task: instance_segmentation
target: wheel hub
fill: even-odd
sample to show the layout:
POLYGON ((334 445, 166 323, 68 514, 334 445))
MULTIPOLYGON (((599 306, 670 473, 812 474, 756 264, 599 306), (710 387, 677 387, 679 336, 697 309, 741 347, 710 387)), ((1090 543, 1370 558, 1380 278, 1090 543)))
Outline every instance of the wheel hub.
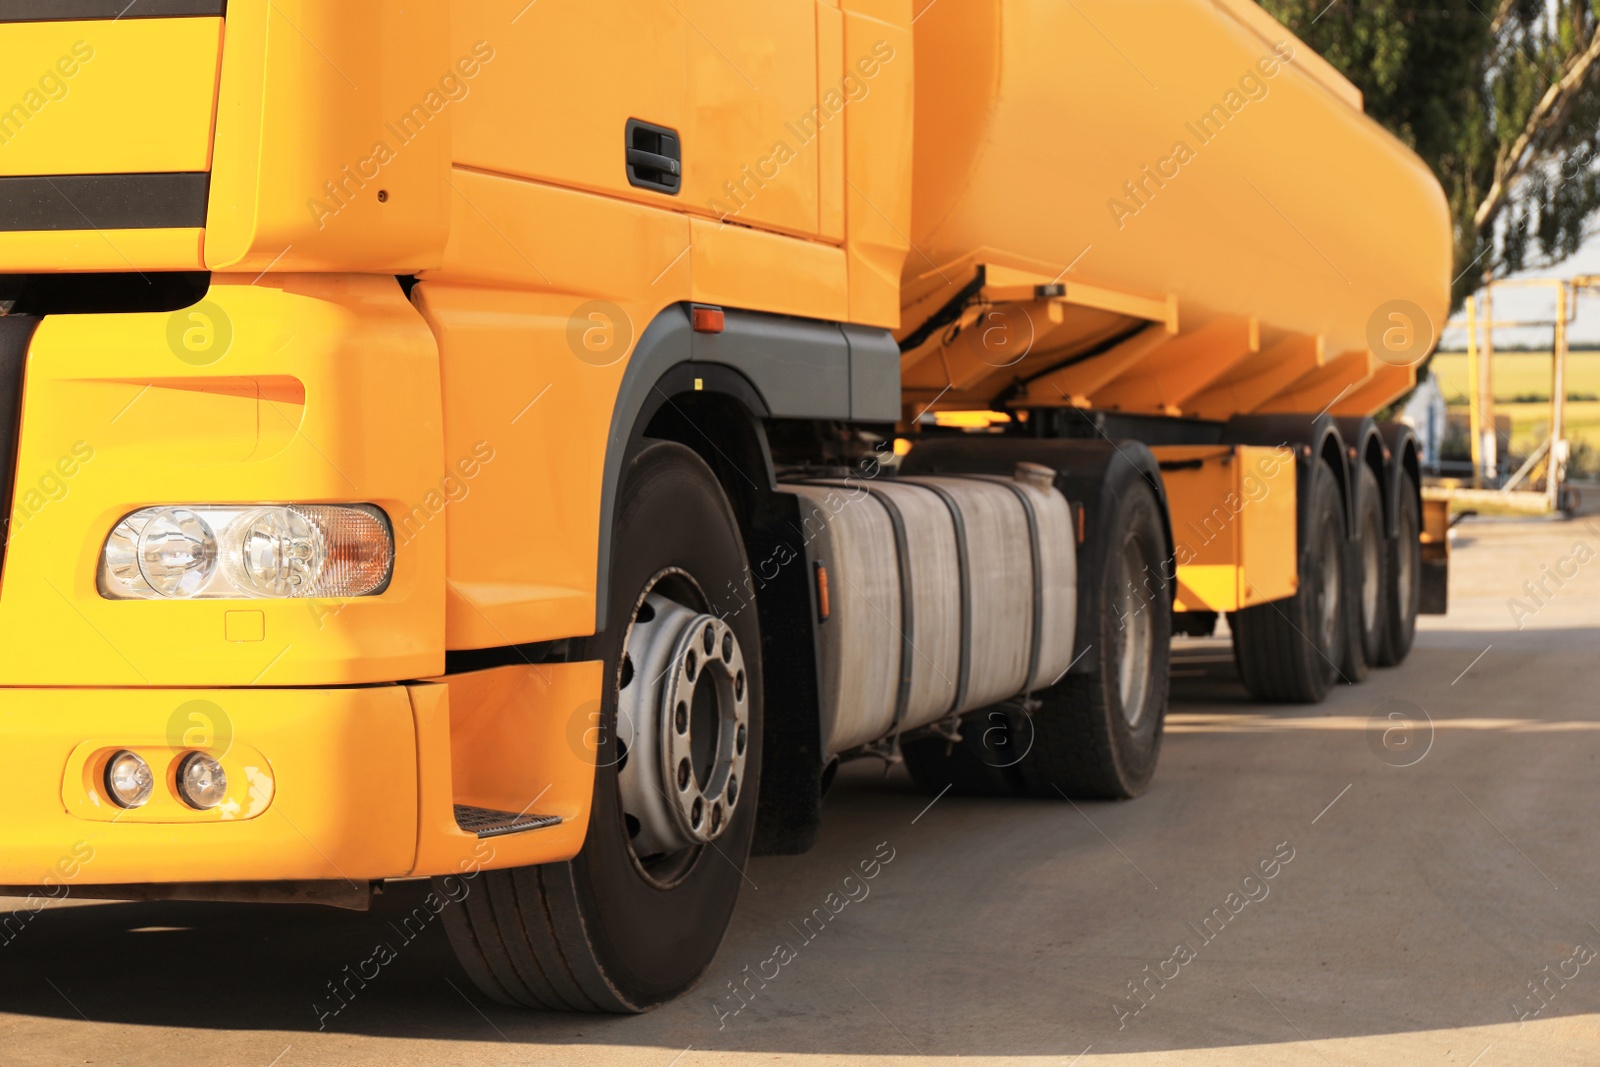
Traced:
POLYGON ((748 748, 750 700, 742 648, 731 627, 723 620, 682 605, 656 591, 643 600, 625 642, 626 664, 633 672, 619 690, 618 732, 624 753, 617 780, 635 851, 641 857, 664 854, 709 843, 725 832, 739 803, 748 748))

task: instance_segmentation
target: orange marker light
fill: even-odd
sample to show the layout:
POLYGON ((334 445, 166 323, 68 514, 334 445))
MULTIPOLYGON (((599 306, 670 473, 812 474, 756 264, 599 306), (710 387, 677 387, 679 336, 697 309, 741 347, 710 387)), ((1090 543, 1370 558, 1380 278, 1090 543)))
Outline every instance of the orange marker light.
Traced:
POLYGON ((828 576, 826 566, 821 561, 814 564, 816 579, 819 623, 827 621, 831 613, 828 576))
POLYGON ((692 325, 695 332, 710 333, 720 333, 724 331, 725 325, 725 313, 722 308, 701 306, 693 306, 692 311, 692 325))

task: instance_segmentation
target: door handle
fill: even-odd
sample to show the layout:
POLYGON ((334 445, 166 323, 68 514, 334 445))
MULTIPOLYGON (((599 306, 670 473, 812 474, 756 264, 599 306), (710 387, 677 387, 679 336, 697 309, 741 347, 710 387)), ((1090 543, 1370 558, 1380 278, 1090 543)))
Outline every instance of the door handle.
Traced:
POLYGON ((625 125, 625 168, 630 185, 673 195, 680 193, 682 182, 682 151, 680 138, 675 130, 630 118, 625 125))

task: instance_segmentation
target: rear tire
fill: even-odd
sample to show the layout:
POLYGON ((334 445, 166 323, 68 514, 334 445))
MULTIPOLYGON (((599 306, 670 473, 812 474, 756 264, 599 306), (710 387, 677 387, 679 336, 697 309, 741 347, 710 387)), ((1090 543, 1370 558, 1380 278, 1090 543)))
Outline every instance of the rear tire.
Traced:
POLYGON ((1410 472, 1401 467, 1395 474, 1399 480, 1396 517, 1396 537, 1388 546, 1389 567, 1384 595, 1385 626, 1381 653, 1376 662, 1380 666, 1395 666, 1404 661, 1413 645, 1420 602, 1422 565, 1420 541, 1421 523, 1416 482, 1410 472))
POLYGON ((1349 626, 1341 672, 1349 682, 1359 682, 1365 679, 1371 668, 1379 663, 1383 650, 1390 567, 1390 544, 1384 535, 1383 510, 1378 479, 1370 468, 1362 463, 1356 476, 1357 506, 1356 540, 1351 544, 1347 560, 1349 581, 1346 596, 1346 614, 1349 626))
POLYGON ((1140 481, 1118 496, 1114 524, 1122 539, 1108 548, 1097 573, 1079 578, 1101 581, 1099 626, 1083 656, 1093 667, 1084 673, 1070 674, 1039 695, 1041 705, 1033 715, 1034 735, 1031 751, 1017 764, 1020 776, 1031 796, 1127 800, 1147 791, 1158 762, 1168 701, 1172 628, 1172 561, 1160 502, 1149 486, 1140 481))
POLYGON ((1098 627, 1083 654, 1087 671, 1068 675, 1036 695, 1040 705, 1029 714, 1010 704, 972 713, 961 722, 962 741, 953 743, 943 738, 921 738, 902 745, 908 769, 921 790, 935 795, 946 788, 963 795, 1126 799, 1146 791, 1158 762, 1167 701, 1171 637, 1170 554, 1159 500, 1142 481, 1116 497, 1117 514, 1110 527, 1121 534, 1079 578, 1101 582, 1098 627))
POLYGON ((655 443, 642 450, 628 466, 617 508, 607 631, 588 640, 580 655, 605 662, 607 679, 593 803, 585 845, 572 861, 484 873, 462 904, 443 911, 450 940, 465 968, 485 994, 503 1003, 555 1010, 639 1013, 687 991, 710 964, 726 931, 742 884, 754 829, 762 750, 758 613, 723 592, 742 587, 746 558, 736 518, 712 472, 695 453, 677 444, 655 443), (651 670, 632 671, 632 658, 650 633, 681 617, 681 631, 650 641, 649 654, 672 648, 671 668, 653 676, 669 687, 692 659, 685 678, 711 677, 717 656, 743 666, 743 719, 731 718, 720 666, 713 695, 692 689, 692 728, 678 728, 685 744, 711 737, 704 776, 698 749, 692 770, 696 781, 720 781, 724 820, 713 841, 680 843, 643 847, 663 811, 669 837, 676 817, 669 806, 637 818, 639 792, 627 792, 642 768, 656 763, 643 757, 648 744, 671 746, 639 732, 676 728, 671 717, 617 726, 620 696, 629 685, 628 706, 652 709, 651 670), (705 646, 728 650, 698 660, 695 648, 709 620, 729 642, 706 631, 705 646), (620 736, 635 737, 635 769, 625 773, 629 753, 620 736), (723 763, 724 743, 738 747, 743 763, 723 763), (734 795, 728 796, 726 766, 740 770, 734 795))
POLYGON ((1246 608, 1231 615, 1236 660, 1241 679, 1254 698, 1268 702, 1320 703, 1338 679, 1348 637, 1344 615, 1344 567, 1345 515, 1335 474, 1325 463, 1315 460, 1310 474, 1306 529, 1301 532, 1298 593, 1288 599, 1246 608))

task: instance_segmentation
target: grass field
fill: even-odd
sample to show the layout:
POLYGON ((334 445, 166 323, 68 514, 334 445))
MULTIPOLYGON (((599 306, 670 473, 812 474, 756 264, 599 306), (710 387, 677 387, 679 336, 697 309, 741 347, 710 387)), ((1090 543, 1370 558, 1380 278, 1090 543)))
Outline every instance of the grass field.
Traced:
MULTIPOLYGON (((1538 445, 1548 433, 1552 363, 1550 353, 1496 353, 1492 381, 1497 414, 1512 416, 1512 448, 1520 453, 1538 445)), ((1600 351, 1570 352, 1566 370, 1566 436, 1571 442, 1586 442, 1591 449, 1600 449, 1600 351)), ((1466 354, 1450 352, 1437 354, 1431 363, 1452 412, 1467 412, 1469 387, 1468 364, 1466 354)))

